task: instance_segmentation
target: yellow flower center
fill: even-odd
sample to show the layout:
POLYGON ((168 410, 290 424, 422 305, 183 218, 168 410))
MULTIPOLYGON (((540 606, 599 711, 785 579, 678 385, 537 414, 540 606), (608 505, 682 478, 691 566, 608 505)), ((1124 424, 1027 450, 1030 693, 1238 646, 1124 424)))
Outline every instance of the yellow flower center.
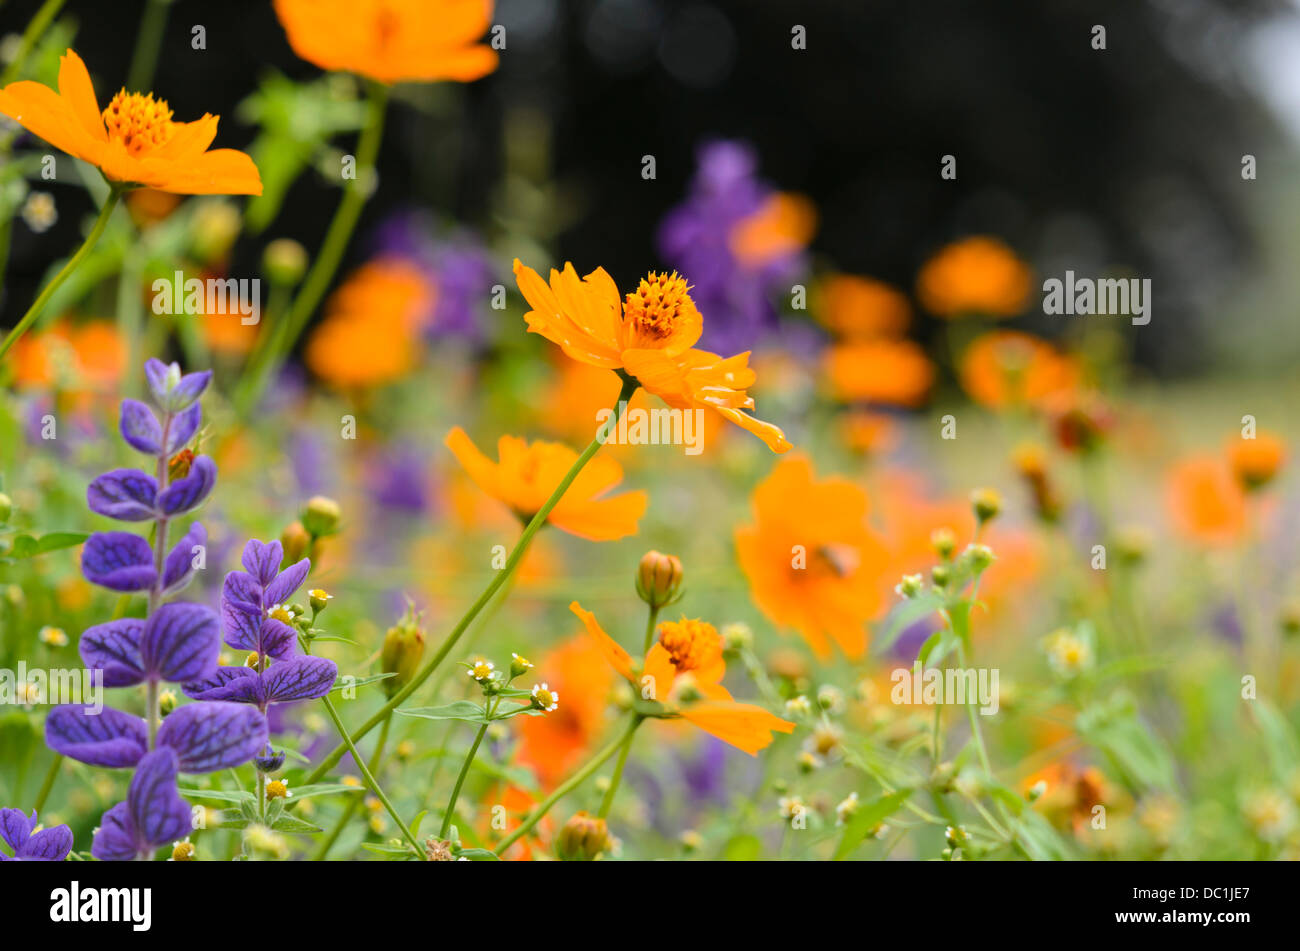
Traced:
POLYGON ((286 798, 288 795, 288 789, 286 784, 279 780, 272 780, 266 784, 265 794, 267 799, 286 798))
POLYGON ((151 94, 129 93, 123 88, 113 98, 103 112, 102 116, 109 138, 113 140, 121 141, 131 155, 137 157, 146 152, 162 146, 170 139, 173 133, 172 111, 165 100, 155 100, 151 94))
POLYGON ((635 343, 643 347, 653 347, 671 336, 680 321, 696 313, 696 306, 689 295, 687 282, 675 272, 671 274, 651 272, 639 285, 636 291, 627 295, 624 307, 624 322, 632 331, 635 343))
POLYGON ((553 695, 549 689, 539 689, 535 696, 539 706, 543 708, 547 708, 551 706, 554 701, 553 695))
POLYGON ((173 849, 172 858, 175 861, 193 861, 195 849, 192 843, 185 841, 176 842, 173 849))
POLYGON ((705 666, 721 655, 723 644, 721 636, 713 625, 696 619, 684 619, 679 622, 666 622, 659 627, 659 642, 670 654, 674 667, 679 671, 691 671, 705 666))

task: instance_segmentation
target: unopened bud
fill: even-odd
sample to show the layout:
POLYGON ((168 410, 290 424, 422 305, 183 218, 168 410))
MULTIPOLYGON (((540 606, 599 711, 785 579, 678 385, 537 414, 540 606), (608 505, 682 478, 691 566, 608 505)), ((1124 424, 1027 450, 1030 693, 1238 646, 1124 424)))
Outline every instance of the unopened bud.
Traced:
POLYGON ((0 492, 0 523, 7 522, 12 513, 12 500, 7 494, 0 492))
POLYGON ((659 608, 672 603, 678 594, 683 576, 681 561, 676 557, 651 550, 644 555, 639 564, 636 585, 639 596, 651 607, 659 608))
POLYGON ((425 648, 425 637, 412 608, 403 620, 389 629, 386 634, 381 651, 381 664, 383 672, 396 674, 382 681, 386 694, 391 697, 412 679, 419 667, 425 648))
POLYGON ((312 542, 312 537, 306 530, 301 522, 296 521, 289 524, 283 531, 280 539, 284 553, 285 564, 294 564, 308 555, 312 542))
POLYGON ((597 859, 609 849, 611 843, 607 826, 605 820, 592 816, 581 810, 567 821, 558 836, 556 852, 561 859, 567 861, 588 861, 597 859))
POLYGON ((301 524, 312 537, 322 537, 332 534, 337 528, 341 515, 341 511, 337 502, 332 499, 322 496, 315 496, 308 501, 301 515, 301 524))
POLYGON ((307 253, 301 244, 291 239, 282 238, 271 241, 266 247, 263 257, 263 267, 267 276, 273 284, 293 286, 302 278, 308 264, 307 253))
POLYGON ((993 488, 980 488, 971 493, 971 503, 977 520, 981 525, 997 517, 1001 510, 1002 504, 1000 494, 993 488))

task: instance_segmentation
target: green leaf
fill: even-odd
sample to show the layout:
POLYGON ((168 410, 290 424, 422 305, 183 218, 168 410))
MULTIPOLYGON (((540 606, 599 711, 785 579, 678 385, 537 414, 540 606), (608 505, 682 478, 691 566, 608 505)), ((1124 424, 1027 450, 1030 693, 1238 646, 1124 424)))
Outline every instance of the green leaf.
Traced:
POLYGON ((873 638, 873 652, 878 655, 886 653, 889 649, 908 628, 939 610, 943 605, 943 599, 932 593, 924 593, 915 598, 908 599, 895 606, 887 616, 873 638))
POLYGON ((1175 782, 1173 758, 1167 747, 1138 716, 1133 698, 1121 691, 1106 701, 1087 708, 1079 714, 1076 724, 1081 736, 1105 754, 1126 782, 1138 790, 1152 788, 1172 792, 1175 782))
POLYGON ((0 560, 6 563, 34 557, 54 551, 74 547, 81 544, 89 537, 88 533, 70 532, 50 532, 39 537, 23 534, 15 536, 12 540, 9 549, 0 560))
POLYGON ((496 853, 486 849, 479 848, 461 849, 455 853, 455 858, 466 858, 472 861, 499 861, 499 857, 496 853))
POLYGON ((253 793, 246 791, 205 790, 201 789, 179 788, 178 791, 181 795, 191 799, 204 799, 224 802, 241 803, 245 801, 251 801, 255 798, 253 793))
POLYGON ((756 861, 761 857, 762 849, 762 842, 757 836, 746 834, 733 836, 723 847, 721 858, 726 861, 756 861))
POLYGON ((309 834, 315 834, 323 831, 321 828, 294 816, 286 814, 282 814, 272 822, 270 827, 274 830, 292 833, 309 834))
POLYGON ((494 713, 492 717, 493 721, 500 721, 509 719, 520 715, 539 716, 544 715, 544 711, 530 706, 520 705, 504 713, 494 713))
POLYGON ((833 856, 837 861, 846 859, 877 826, 900 808, 912 794, 912 790, 900 790, 884 796, 864 806, 860 806, 847 825, 843 836, 833 856))
POLYGON ((366 843, 362 842, 361 846, 368 851, 383 856, 385 860, 393 861, 408 860, 416 857, 410 848, 385 844, 366 843))
POLYGON ((375 683, 396 676, 396 673, 390 672, 360 677, 356 677, 349 675, 341 675, 331 690, 333 692, 349 688, 353 689, 375 683))
POLYGON ((317 796, 341 793, 356 793, 364 791, 364 786, 356 786, 345 784, 315 784, 291 788, 289 802, 290 806, 297 801, 317 796))
POLYGON ((401 715, 434 720, 459 720, 468 722, 481 723, 485 722, 485 711, 481 705, 465 700, 460 700, 445 705, 395 710, 401 715))

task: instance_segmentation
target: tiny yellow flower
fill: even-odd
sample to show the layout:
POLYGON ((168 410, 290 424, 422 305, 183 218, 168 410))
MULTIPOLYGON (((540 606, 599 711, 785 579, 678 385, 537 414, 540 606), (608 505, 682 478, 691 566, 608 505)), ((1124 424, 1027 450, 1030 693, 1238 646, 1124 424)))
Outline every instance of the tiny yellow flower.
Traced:
POLYGON ((546 683, 535 684, 531 692, 534 707, 547 712, 551 712, 558 708, 558 691, 552 691, 546 683))
POLYGON ((67 646, 68 640, 66 633, 63 629, 56 627, 47 625, 42 627, 38 635, 39 639, 48 646, 57 647, 67 646))
POLYGON ((271 780, 266 785, 266 797, 268 801, 273 799, 282 798, 290 798, 291 794, 287 782, 280 780, 271 780))
POLYGON ((478 659, 468 668, 467 673, 468 676, 480 683, 484 683, 492 679, 495 675, 495 667, 493 662, 482 659, 478 659))

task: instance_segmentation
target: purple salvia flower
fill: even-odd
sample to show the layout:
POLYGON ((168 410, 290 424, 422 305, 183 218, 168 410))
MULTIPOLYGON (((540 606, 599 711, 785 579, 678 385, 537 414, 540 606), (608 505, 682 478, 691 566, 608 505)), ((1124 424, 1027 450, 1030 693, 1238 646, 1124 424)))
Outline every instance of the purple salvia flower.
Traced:
POLYGON ((161 748, 142 757, 130 784, 127 800, 114 806, 104 813, 92 846, 92 855, 100 861, 121 861, 151 858, 156 849, 188 834, 191 828, 191 807, 176 791, 177 756, 170 748, 161 748))
POLYGON ((155 404, 165 411, 177 412, 185 409, 198 400, 211 380, 212 371, 205 371, 182 375, 178 363, 164 364, 159 360, 151 358, 145 362, 145 372, 149 390, 155 404))
POLYGON ((35 810, 27 817, 20 809, 6 808, 0 810, 0 835, 13 851, 13 856, 7 856, 0 852, 0 861, 64 861, 73 847, 73 835, 68 825, 61 825, 35 832, 38 818, 35 810))

